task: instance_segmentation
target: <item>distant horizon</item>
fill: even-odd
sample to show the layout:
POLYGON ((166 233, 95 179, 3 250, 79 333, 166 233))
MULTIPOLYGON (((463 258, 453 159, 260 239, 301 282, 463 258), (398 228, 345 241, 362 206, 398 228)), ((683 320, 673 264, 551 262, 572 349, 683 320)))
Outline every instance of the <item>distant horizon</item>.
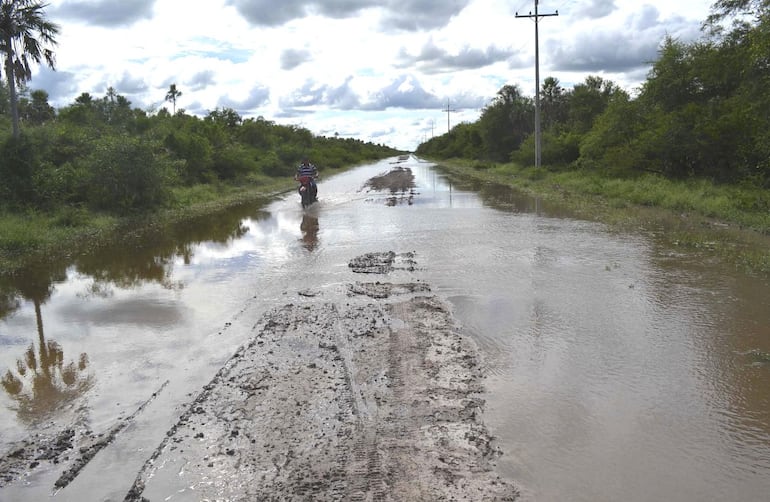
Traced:
MULTIPOLYGON (((245 119, 262 117, 278 124, 302 126, 318 136, 349 137, 412 152, 428 137, 445 133, 447 100, 451 108, 450 125, 477 120, 482 110, 505 84, 518 85, 525 95, 534 96, 534 21, 514 17, 534 11, 534 0, 460 0, 446 4, 400 0, 350 2, 285 0, 277 10, 268 0, 190 0, 181 10, 174 0, 138 0, 129 4, 110 0, 51 0, 45 10, 46 18, 60 26, 56 56, 56 71, 36 66, 27 88, 45 90, 54 109, 68 106, 85 91, 100 99, 110 86, 131 102, 132 107, 150 111, 172 106, 164 98, 171 83, 182 92, 175 107, 200 118, 215 109, 231 108, 245 119)), ((602 76, 633 94, 646 77, 666 35, 687 42, 698 39, 712 3, 692 0, 677 3, 651 0, 642 4, 629 0, 540 0, 539 13, 560 13, 539 21, 541 80, 552 75, 568 90, 590 75, 602 76)))

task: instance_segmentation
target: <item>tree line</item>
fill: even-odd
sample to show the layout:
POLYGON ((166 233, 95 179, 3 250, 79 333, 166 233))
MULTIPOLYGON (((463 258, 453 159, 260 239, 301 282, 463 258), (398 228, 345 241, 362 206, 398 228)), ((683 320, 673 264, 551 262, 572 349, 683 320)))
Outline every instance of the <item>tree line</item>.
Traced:
MULTIPOLYGON (((651 171, 672 178, 696 177, 731 183, 746 183, 770 188, 770 0, 718 0, 712 7, 712 13, 704 23, 702 39, 688 44, 668 36, 662 41, 657 60, 653 62, 646 80, 633 96, 614 83, 599 76, 590 76, 570 90, 564 89, 556 78, 546 77, 540 89, 542 132, 542 163, 548 166, 603 170, 619 176, 651 171)), ((420 144, 417 154, 442 158, 457 157, 495 162, 515 162, 526 165, 534 163, 534 98, 524 95, 518 85, 505 85, 483 110, 477 122, 459 124, 448 133, 420 144)))
POLYGON ((23 130, 18 137, 13 136, 8 124, 7 101, 0 92, 0 202, 6 209, 54 209, 59 206, 74 206, 122 214, 159 207, 170 202, 173 187, 222 182, 257 182, 260 176, 291 177, 301 156, 308 156, 323 168, 337 168, 357 162, 393 155, 396 151, 388 147, 358 140, 315 136, 306 128, 277 124, 261 117, 244 119, 232 108, 213 109, 203 118, 187 114, 183 109, 172 115, 164 108, 153 115, 131 105, 130 101, 109 87, 104 97, 96 97, 84 92, 71 104, 56 111, 49 105, 46 91, 37 90, 20 99, 18 109, 23 130))

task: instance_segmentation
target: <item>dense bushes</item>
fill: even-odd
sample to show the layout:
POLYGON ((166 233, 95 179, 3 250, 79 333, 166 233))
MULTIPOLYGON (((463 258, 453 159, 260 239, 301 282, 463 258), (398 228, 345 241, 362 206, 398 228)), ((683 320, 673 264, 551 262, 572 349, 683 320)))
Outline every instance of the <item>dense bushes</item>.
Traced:
MULTIPOLYGON (((62 214, 78 214, 78 208, 98 210, 120 215, 153 209, 170 204, 174 187, 213 183, 254 182, 264 176, 291 177, 300 159, 307 155, 323 169, 334 168, 369 159, 383 158, 398 153, 391 148, 350 139, 314 137, 307 129, 276 124, 261 118, 244 120, 232 109, 216 109, 203 119, 180 112, 173 116, 163 110, 153 116, 132 108, 127 100, 112 89, 100 100, 84 93, 56 116, 40 120, 40 114, 28 113, 36 119, 23 121, 22 135, 16 139, 12 137, 8 120, 0 113, 0 209, 19 211, 31 209, 56 210, 62 214)), ((35 93, 36 108, 49 114, 45 93, 35 93)))
POLYGON ((88 203, 97 209, 123 214, 142 209, 151 209, 162 205, 168 201, 170 187, 176 180, 176 174, 173 163, 168 157, 163 155, 150 143, 137 138, 121 135, 123 136, 108 136, 95 142, 91 153, 85 160, 85 166, 90 175, 88 182, 88 203))
MULTIPOLYGON (((658 59, 652 64, 648 77, 635 97, 600 77, 590 76, 571 90, 562 89, 555 78, 546 78, 540 91, 542 123, 541 158, 545 165, 597 169, 617 175, 635 177, 642 173, 653 172, 675 179, 700 178, 723 183, 743 183, 770 188, 770 88, 770 67, 767 54, 770 47, 770 3, 764 0, 718 0, 714 6, 714 14, 707 22, 703 40, 688 44, 669 38, 662 41, 658 59), (733 15, 738 17, 728 30, 722 21, 733 15)), ((530 165, 534 162, 533 99, 522 95, 517 86, 506 85, 500 90, 475 123, 458 125, 450 132, 420 145, 416 153, 441 158, 460 157, 530 165), (482 138, 480 146, 475 137, 482 138)))

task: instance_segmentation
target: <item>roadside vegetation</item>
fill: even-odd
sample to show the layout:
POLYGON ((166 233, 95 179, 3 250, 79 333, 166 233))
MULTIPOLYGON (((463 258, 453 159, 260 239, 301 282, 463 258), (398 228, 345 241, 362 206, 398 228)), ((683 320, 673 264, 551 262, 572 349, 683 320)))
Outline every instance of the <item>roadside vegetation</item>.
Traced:
POLYGON ((5 80, 0 84, 0 275, 9 274, 31 260, 81 252, 84 245, 96 245, 128 222, 182 219, 221 209, 291 188, 295 167, 304 155, 312 159, 325 174, 364 162, 400 153, 388 147, 351 139, 320 137, 301 127, 280 125, 261 117, 243 119, 235 110, 227 108, 211 110, 205 117, 192 116, 176 106, 182 90, 172 83, 164 98, 173 108, 150 112, 132 106, 128 99, 110 86, 100 98, 84 91, 71 104, 56 111, 49 103, 46 90, 27 90, 32 64, 43 63, 54 69, 59 27, 46 19, 43 3, 38 0, 0 0, 0 46, 5 80))
POLYGON ((13 136, 4 115, 0 115, 0 268, 7 270, 19 265, 30 255, 67 247, 85 236, 104 235, 129 219, 144 218, 151 214, 160 217, 214 210, 290 189, 296 165, 303 156, 311 158, 325 175, 367 161, 398 154, 391 148, 351 139, 319 137, 304 128, 276 124, 262 118, 244 120, 232 109, 216 109, 203 118, 188 115, 181 109, 173 116, 164 109, 152 115, 130 106, 130 102, 110 88, 105 96, 96 99, 84 93, 72 104, 54 113, 43 91, 32 92, 30 101, 22 99, 19 104, 23 128, 18 139, 13 136), (44 120, 34 113, 42 108, 50 112, 44 120))
POLYGON ((545 78, 539 91, 541 108, 541 157, 543 168, 535 169, 534 98, 523 95, 518 85, 505 85, 485 108, 477 122, 458 124, 448 133, 421 144, 416 154, 441 161, 456 173, 509 184, 530 193, 557 199, 587 215, 615 223, 647 224, 651 219, 664 224, 677 244, 712 248, 750 271, 770 272, 770 104, 770 0, 719 0, 712 5, 712 15, 704 22, 702 39, 688 44, 672 38, 663 39, 657 60, 652 63, 647 80, 632 94, 600 76, 590 76, 571 89, 564 89, 554 77, 545 78), (742 245, 733 240, 757 242, 759 247, 736 252, 742 245), (704 235, 701 229, 730 229, 726 234, 704 235))

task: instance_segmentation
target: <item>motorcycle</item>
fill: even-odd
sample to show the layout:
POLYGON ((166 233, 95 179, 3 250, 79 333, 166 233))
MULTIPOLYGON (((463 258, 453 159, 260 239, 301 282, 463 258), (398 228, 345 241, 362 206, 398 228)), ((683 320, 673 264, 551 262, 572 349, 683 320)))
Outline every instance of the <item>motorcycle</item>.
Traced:
POLYGON ((297 179, 300 184, 298 188, 298 192, 301 198, 301 202, 303 209, 308 207, 317 200, 317 187, 313 182, 312 176, 302 176, 297 179))

